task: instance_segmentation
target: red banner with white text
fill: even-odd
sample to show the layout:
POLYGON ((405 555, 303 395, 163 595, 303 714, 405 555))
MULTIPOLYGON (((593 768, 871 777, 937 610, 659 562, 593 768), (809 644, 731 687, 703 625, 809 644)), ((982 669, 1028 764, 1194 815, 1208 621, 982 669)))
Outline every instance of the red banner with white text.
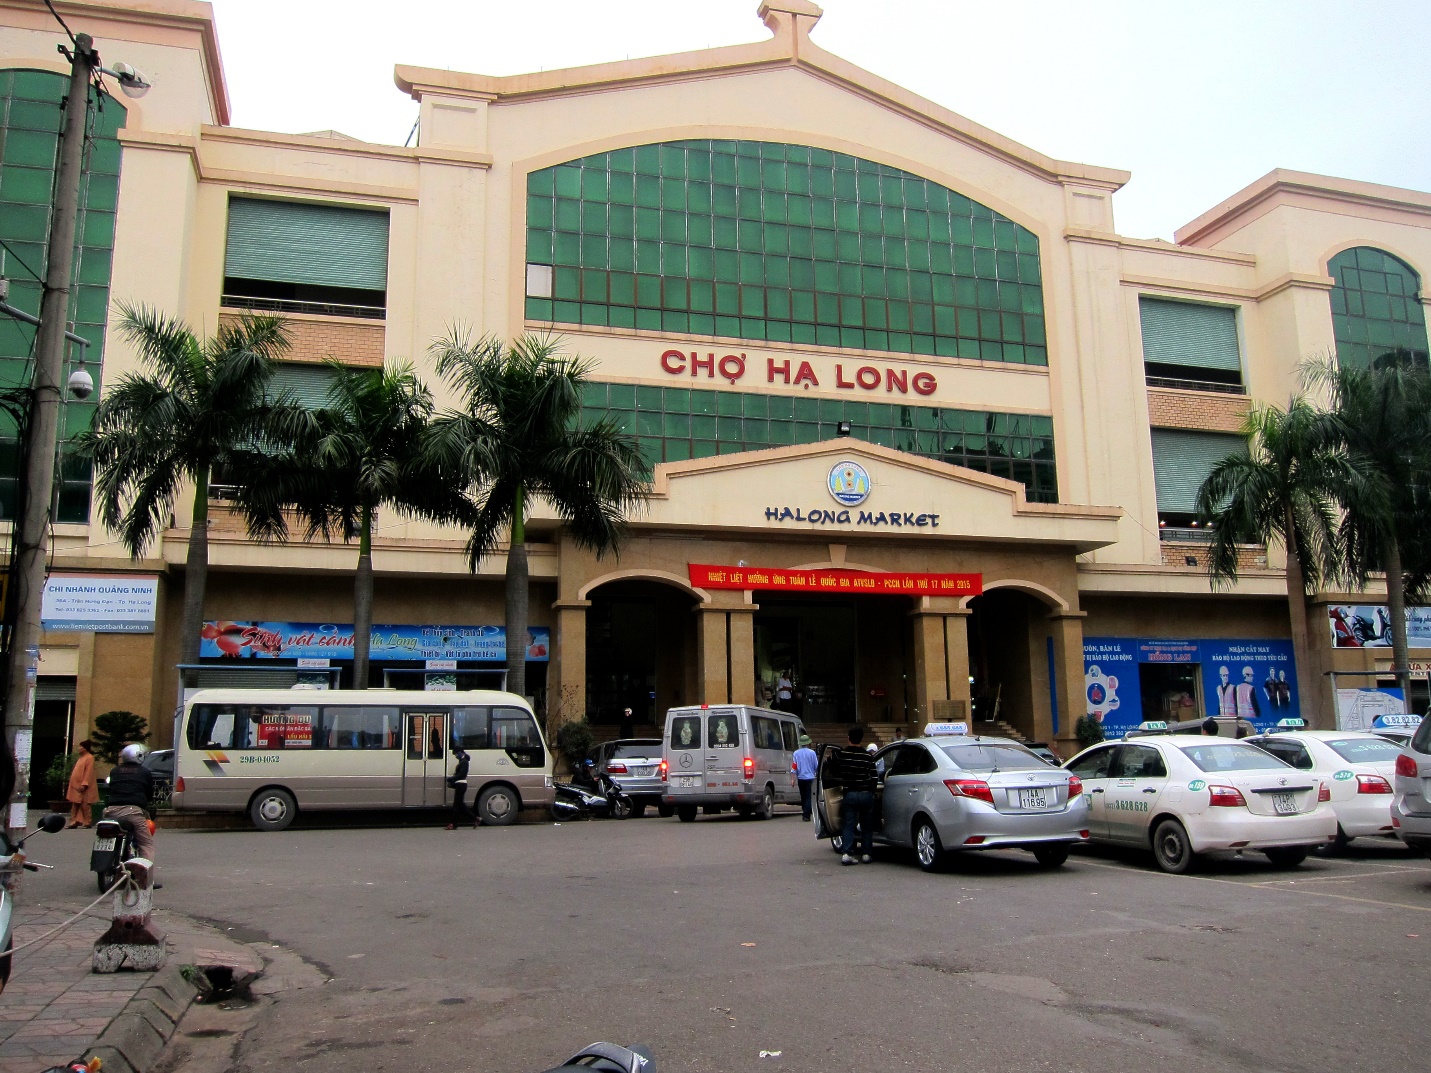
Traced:
POLYGON ((707 589, 802 591, 806 592, 946 596, 964 597, 982 593, 982 574, 971 573, 878 572, 827 568, 819 569, 797 569, 701 564, 690 563, 688 567, 691 585, 707 589))

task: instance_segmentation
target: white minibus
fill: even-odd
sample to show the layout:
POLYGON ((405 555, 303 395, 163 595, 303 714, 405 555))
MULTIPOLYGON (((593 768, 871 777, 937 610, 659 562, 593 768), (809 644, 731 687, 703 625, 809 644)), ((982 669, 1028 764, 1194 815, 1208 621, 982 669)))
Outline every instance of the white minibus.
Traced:
POLYGON ((732 807, 743 816, 771 817, 776 803, 798 803, 800 797, 793 769, 793 756, 804 728, 798 717, 789 713, 744 705, 712 706, 673 708, 667 712, 662 758, 662 772, 665 782, 662 804, 674 810, 681 822, 693 822, 699 809, 711 815, 732 807))
POLYGON ((532 710, 520 696, 498 691, 434 692, 387 690, 206 689, 198 691, 186 702, 176 729, 176 765, 172 799, 175 809, 246 812, 257 828, 276 832, 289 826, 299 810, 451 807, 454 791, 445 783, 455 764, 451 747, 461 745, 470 755, 466 799, 486 825, 512 824, 522 807, 548 807, 553 799, 551 758, 532 710))

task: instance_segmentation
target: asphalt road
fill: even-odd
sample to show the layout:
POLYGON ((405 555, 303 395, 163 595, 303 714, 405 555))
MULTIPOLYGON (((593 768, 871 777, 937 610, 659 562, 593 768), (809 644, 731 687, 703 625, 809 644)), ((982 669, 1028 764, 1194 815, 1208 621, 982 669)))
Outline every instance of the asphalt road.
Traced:
MULTIPOLYGON (((454 1070, 537 1073, 593 1039, 646 1042, 661 1070, 944 1071, 1393 1071, 1424 1066, 1431 981, 1431 864, 1392 844, 1353 845, 1348 857, 1311 859, 1297 872, 1275 872, 1260 855, 1213 861, 1194 877, 1167 877, 1144 856, 1082 850, 1062 870, 1041 871, 1026 852, 972 854, 946 875, 925 875, 906 855, 884 852, 870 865, 846 867, 796 814, 764 822, 704 816, 693 825, 652 818, 445 832, 437 827, 295 829, 284 833, 161 832, 162 904, 228 929, 231 938, 280 944, 316 964, 332 980, 322 987, 279 996, 239 1046, 241 1071, 454 1070)), ((81 901, 92 889, 82 832, 38 837, 34 855, 62 866, 33 883, 49 901, 81 901)))

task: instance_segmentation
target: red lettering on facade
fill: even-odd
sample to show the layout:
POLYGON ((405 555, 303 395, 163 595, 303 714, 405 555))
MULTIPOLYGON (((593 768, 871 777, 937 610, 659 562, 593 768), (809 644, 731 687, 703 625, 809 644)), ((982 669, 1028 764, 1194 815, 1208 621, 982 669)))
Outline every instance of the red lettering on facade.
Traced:
POLYGON ((842 364, 836 363, 836 387, 842 389, 851 389, 855 386, 853 382, 846 381, 844 377, 842 364))
POLYGON ((678 374, 685 371, 685 353, 673 349, 665 352, 661 357, 661 365, 664 371, 670 374, 678 374))
POLYGON ((695 352, 691 353, 691 374, 693 377, 698 375, 698 370, 704 367, 708 378, 714 378, 715 372, 715 356, 712 352, 704 359, 699 358, 695 352))
POLYGON ((774 358, 767 358, 767 381, 774 384, 777 371, 781 374, 784 383, 788 385, 790 381, 790 363, 788 359, 777 363, 774 358))
POLYGON ((900 393, 908 394, 908 372, 903 370, 886 369, 886 392, 893 392, 897 388, 900 393))
POLYGON ((819 383, 818 379, 808 361, 802 361, 800 365, 794 380, 795 385, 799 385, 806 382, 813 386, 818 387, 819 383))
POLYGON ((863 366, 857 371, 856 378, 860 387, 865 390, 873 390, 879 387, 881 379, 879 370, 871 366, 863 366))
POLYGON ((937 390, 937 381, 932 374, 925 372, 917 372, 912 379, 912 386, 915 392, 925 396, 931 395, 937 390))

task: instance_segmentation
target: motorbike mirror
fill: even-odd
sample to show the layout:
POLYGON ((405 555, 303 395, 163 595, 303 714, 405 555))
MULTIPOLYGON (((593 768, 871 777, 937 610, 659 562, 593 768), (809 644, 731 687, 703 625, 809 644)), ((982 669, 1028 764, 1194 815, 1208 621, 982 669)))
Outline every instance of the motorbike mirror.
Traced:
POLYGON ((589 767, 594 767, 594 761, 590 759, 584 760, 584 766, 589 767))
POLYGON ((67 817, 61 813, 49 813, 42 817, 38 823, 38 829, 42 830, 48 833, 55 833, 65 828, 67 821, 67 817))

